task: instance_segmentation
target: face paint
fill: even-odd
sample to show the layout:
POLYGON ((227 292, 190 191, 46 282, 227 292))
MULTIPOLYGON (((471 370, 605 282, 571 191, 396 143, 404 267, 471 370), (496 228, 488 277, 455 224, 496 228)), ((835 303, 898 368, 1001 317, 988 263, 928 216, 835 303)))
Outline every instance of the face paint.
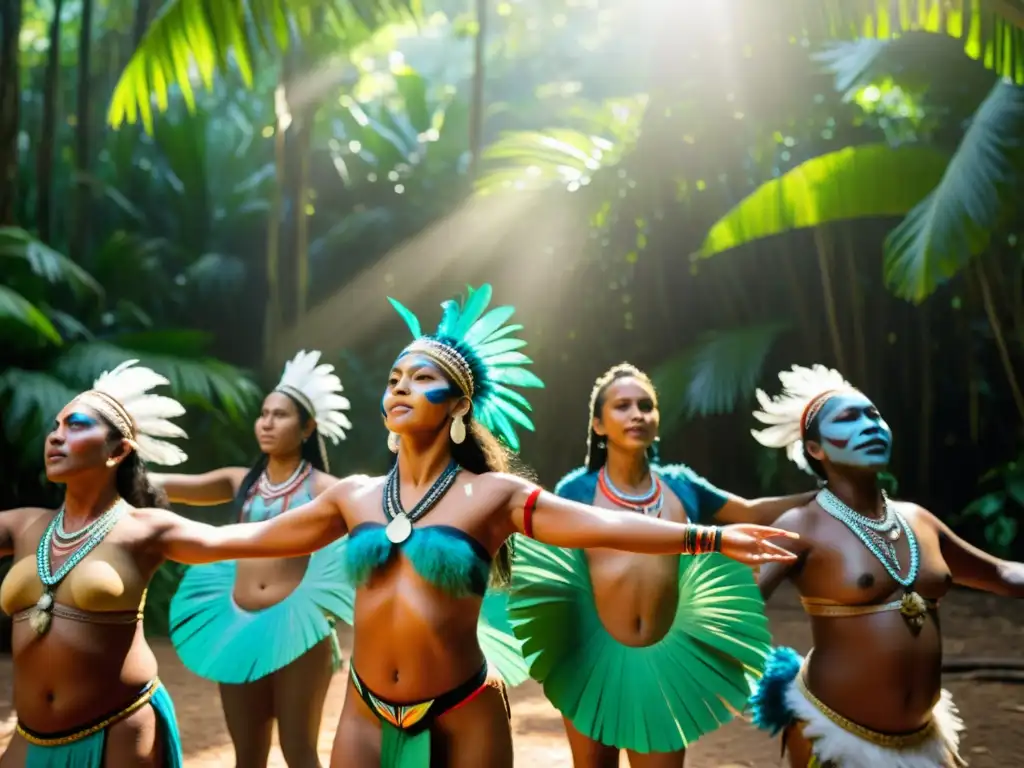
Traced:
POLYGON ((98 421, 84 413, 75 412, 66 417, 66 423, 70 426, 89 428, 97 425, 98 421))
POLYGON ((890 460, 892 447, 892 433, 872 402, 861 393, 853 392, 835 395, 824 405, 818 418, 822 449, 831 462, 840 465, 864 467, 886 466, 890 460))
POLYGON ((424 391, 424 395, 429 402, 433 404, 438 405, 443 403, 457 394, 457 388, 447 383, 437 385, 435 388, 424 391))

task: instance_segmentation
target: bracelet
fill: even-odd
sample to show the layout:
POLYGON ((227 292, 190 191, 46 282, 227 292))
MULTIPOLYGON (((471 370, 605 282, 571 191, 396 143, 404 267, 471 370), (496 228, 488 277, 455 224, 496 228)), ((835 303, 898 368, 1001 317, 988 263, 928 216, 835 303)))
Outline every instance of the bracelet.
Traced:
POLYGON ((722 550, 723 528, 720 526, 715 526, 715 533, 713 545, 713 551, 719 554, 722 550))
POLYGON ((708 526, 688 524, 683 539, 682 554, 691 555, 701 555, 721 551, 722 543, 722 528, 718 526, 708 526))
POLYGON ((535 488, 528 497, 524 506, 524 516, 523 520, 524 534, 529 538, 533 539, 533 532, 532 519, 533 513, 536 507, 537 500, 541 492, 541 488, 535 488))

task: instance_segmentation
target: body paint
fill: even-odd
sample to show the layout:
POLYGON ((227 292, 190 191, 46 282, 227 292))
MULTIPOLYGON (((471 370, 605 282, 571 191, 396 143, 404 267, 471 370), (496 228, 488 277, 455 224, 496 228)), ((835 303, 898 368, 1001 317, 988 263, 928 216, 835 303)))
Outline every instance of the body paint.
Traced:
POLYGON ((818 418, 822 449, 831 462, 840 465, 867 467, 887 465, 891 457, 892 445, 892 433, 872 402, 860 392, 845 392, 833 396, 822 408, 818 418))

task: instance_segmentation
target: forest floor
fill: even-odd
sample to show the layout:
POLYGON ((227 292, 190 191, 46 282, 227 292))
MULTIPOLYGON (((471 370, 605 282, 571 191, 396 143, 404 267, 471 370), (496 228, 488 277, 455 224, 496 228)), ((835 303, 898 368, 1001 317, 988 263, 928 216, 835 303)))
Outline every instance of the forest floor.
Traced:
MULTIPOLYGON (((962 753, 973 768, 1006 768, 1021 764, 1024 751, 1024 685, 973 681, 951 676, 946 681, 968 727, 962 753)), ((167 641, 157 640, 153 643, 160 665, 160 675, 174 699, 180 722, 187 768, 209 768, 234 765, 233 753, 220 710, 216 686, 185 671, 167 641)), ((1024 626, 1024 604, 1006 599, 958 591, 942 603, 946 658, 967 656, 993 658, 1020 657, 1024 626)), ((511 691, 516 766, 524 768, 571 768, 571 759, 558 714, 545 700, 539 686, 531 682, 511 691)), ((687 768, 776 768, 780 765, 778 740, 771 740, 744 723, 735 722, 700 741, 690 752, 687 768)), ((808 624, 792 592, 780 590, 768 609, 776 642, 805 651, 809 645, 808 624)), ((344 701, 346 668, 335 676, 327 699, 319 743, 320 755, 327 766, 335 728, 344 701)), ((10 707, 11 660, 0 657, 0 712, 10 713, 0 724, 0 748, 5 747, 16 722, 10 707)), ((286 768, 275 740, 269 768, 286 768)), ((344 634, 341 640, 347 656, 350 637, 344 634)))

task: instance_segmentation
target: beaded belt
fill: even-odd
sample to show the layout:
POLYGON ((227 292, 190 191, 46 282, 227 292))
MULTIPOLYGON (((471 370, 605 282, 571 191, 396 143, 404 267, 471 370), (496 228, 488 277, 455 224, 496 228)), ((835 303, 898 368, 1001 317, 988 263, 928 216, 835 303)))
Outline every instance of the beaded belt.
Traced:
POLYGON ((155 678, 148 683, 135 700, 126 707, 81 728, 56 734, 44 735, 25 728, 19 720, 16 726, 16 732, 24 739, 31 744, 43 747, 55 747, 70 744, 81 740, 100 732, 117 723, 127 718, 147 704, 161 685, 159 678, 155 678))
POLYGON ((905 750, 916 748, 933 737, 937 727, 934 719, 915 731, 897 735, 881 733, 867 728, 851 721, 833 710, 811 693, 806 682, 807 659, 795 681, 798 691, 825 717, 839 728, 874 745, 899 752, 905 750))

